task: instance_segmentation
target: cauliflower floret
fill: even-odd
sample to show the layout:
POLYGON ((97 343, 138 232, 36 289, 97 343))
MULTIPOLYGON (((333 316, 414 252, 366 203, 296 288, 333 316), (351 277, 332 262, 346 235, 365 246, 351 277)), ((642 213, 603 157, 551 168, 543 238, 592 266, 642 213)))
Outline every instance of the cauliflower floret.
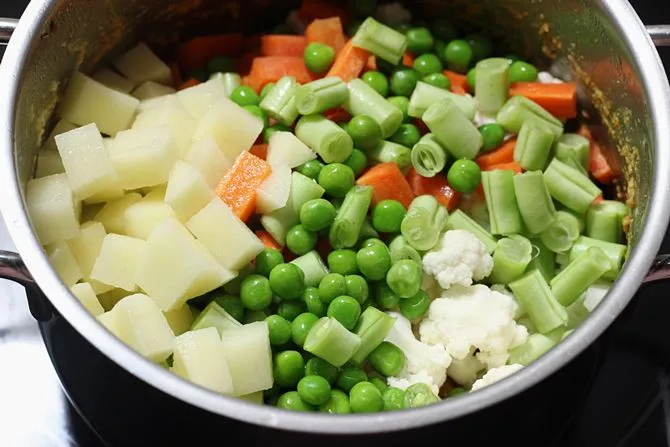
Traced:
POLYGON ((474 352, 462 359, 453 359, 452 363, 447 371, 447 375, 456 382, 462 386, 469 387, 478 379, 480 373, 486 369, 486 366, 475 357, 474 352))
POLYGON ((378 5, 376 12, 376 18, 381 22, 389 26, 395 26, 404 23, 408 23, 412 21, 412 15, 408 10, 404 8, 402 4, 398 2, 380 5, 378 5))
POLYGON ((541 72, 539 73, 538 74, 538 81, 541 83, 564 83, 561 79, 554 77, 551 73, 547 72, 541 72))
POLYGON ((470 232, 463 230, 449 230, 443 235, 442 239, 434 249, 426 254, 423 259, 424 271, 435 276, 441 287, 446 290, 453 285, 459 284, 463 286, 470 286, 475 281, 484 279, 491 273, 494 264, 491 256, 486 250, 485 245, 470 232))
POLYGON ((417 340, 413 333, 410 321, 398 313, 392 312, 386 312, 397 319, 395 323, 385 340, 395 345, 405 353, 406 361, 403 370, 395 377, 388 377, 388 384, 404 390, 412 384, 421 382, 429 385, 436 396, 446 379, 446 372, 451 362, 451 358, 443 346, 439 343, 429 346, 417 340))
POLYGON ((504 294, 494 291, 483 285, 477 285, 465 287, 458 285, 444 292, 441 297, 432 302, 427 315, 421 323, 419 331, 421 342, 428 344, 442 344, 454 359, 465 359, 473 349, 477 349, 476 358, 490 368, 504 365, 509 356, 508 351, 524 343, 528 335, 526 328, 517 324, 514 319, 518 305, 514 299, 504 294))
POLYGON ((510 365, 504 365, 490 370, 480 379, 474 382, 471 388, 471 392, 477 390, 501 380, 506 377, 511 375, 517 372, 523 368, 523 366, 519 364, 512 364, 510 365))

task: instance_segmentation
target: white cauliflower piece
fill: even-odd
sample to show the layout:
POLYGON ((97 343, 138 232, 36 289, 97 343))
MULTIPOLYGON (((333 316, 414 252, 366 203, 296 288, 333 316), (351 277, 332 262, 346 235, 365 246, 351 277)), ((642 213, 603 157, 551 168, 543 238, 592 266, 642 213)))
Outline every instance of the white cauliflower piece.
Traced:
POLYGON ((470 286, 475 281, 483 280, 491 273, 494 264, 492 256, 487 251, 485 245, 470 232, 463 230, 452 230, 445 232, 441 240, 435 248, 426 254, 423 259, 424 271, 435 276, 441 287, 446 290, 455 285, 470 286))
POLYGON ((376 12, 376 18, 381 22, 389 26, 399 25, 403 23, 408 23, 412 21, 412 15, 410 11, 404 8, 402 4, 398 2, 383 4, 378 6, 376 12))
POLYGON ((433 392, 437 395, 440 388, 446 380, 446 371, 451 363, 451 359, 444 346, 439 343, 430 346, 417 340, 413 333, 410 321, 398 313, 394 312, 386 312, 396 318, 395 323, 385 340, 395 345, 403 351, 406 357, 405 367, 396 377, 388 377, 388 384, 404 390, 409 386, 415 383, 424 383, 430 386, 433 392))
POLYGON ((517 324, 514 319, 518 306, 515 300, 509 296, 492 290, 483 284, 465 287, 457 285, 444 292, 441 297, 433 301, 426 316, 420 325, 420 340, 427 344, 442 344, 454 359, 465 359, 474 349, 478 350, 476 358, 489 368, 497 367, 505 364, 509 356, 508 351, 524 343, 528 335, 526 328, 517 324))
POLYGON ((478 378, 480 373, 486 369, 486 366, 479 361, 473 353, 462 359, 453 359, 451 365, 447 371, 447 375, 461 386, 470 387, 478 378))
POLYGON ((471 388, 471 392, 477 390, 501 380, 517 372, 523 368, 523 366, 519 364, 512 364, 510 365, 504 365, 490 370, 480 379, 474 382, 471 388))
POLYGON ((525 309, 519 304, 514 295, 510 290, 508 290, 506 286, 502 284, 494 284, 490 286, 491 290, 501 293, 510 297, 517 302, 517 311, 515 314, 514 319, 517 320, 525 315, 526 313, 525 309))
POLYGON ((554 77, 551 73, 543 71, 538 73, 538 81, 541 83, 546 83, 544 84, 553 83, 564 83, 562 82, 564 81, 559 78, 554 77))

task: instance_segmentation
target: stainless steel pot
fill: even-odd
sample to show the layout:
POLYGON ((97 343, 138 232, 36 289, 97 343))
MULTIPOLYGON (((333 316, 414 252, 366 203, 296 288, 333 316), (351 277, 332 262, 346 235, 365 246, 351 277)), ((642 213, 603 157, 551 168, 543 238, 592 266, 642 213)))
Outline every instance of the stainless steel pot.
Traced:
POLYGON ((33 0, 16 28, 12 20, 0 20, 0 40, 12 37, 3 60, 0 81, 5 91, 0 109, 0 178, 1 210, 20 255, 4 252, 0 257, 0 276, 25 285, 34 317, 45 322, 58 313, 101 353, 146 384, 189 405, 227 418, 272 428, 313 433, 358 434, 404 430, 458 418, 500 403, 550 376, 588 347, 617 317, 643 282, 670 278, 668 256, 654 259, 666 229, 670 212, 670 86, 653 43, 670 46, 670 27, 644 27, 626 0, 544 0, 424 1, 408 2, 414 10, 462 18, 464 27, 493 23, 504 33, 500 37, 540 62, 552 60, 555 73, 580 83, 580 97, 595 133, 618 149, 626 180, 617 187, 637 203, 630 235, 632 248, 626 266, 604 302, 570 337, 536 362, 503 381, 479 391, 429 407, 392 413, 337 416, 293 413, 223 397, 190 384, 141 358, 109 333, 76 301, 52 270, 34 234, 26 210, 23 189, 32 173, 36 153, 68 75, 77 67, 88 70, 105 61, 105 57, 121 50, 138 37, 166 44, 196 28, 203 31, 209 22, 232 28, 250 25, 248 18, 262 6, 267 11, 261 19, 255 14, 253 23, 272 20, 285 3, 250 0, 246 2, 138 0, 33 0))

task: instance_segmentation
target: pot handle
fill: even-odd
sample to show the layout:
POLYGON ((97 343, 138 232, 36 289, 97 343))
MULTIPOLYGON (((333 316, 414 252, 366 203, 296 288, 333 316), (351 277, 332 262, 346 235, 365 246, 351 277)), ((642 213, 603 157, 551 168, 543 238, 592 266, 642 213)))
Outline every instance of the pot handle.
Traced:
POLYGON ((19 22, 17 19, 5 18, 0 18, 0 45, 7 45, 11 37, 19 22))
POLYGON ((44 322, 50 320, 53 314, 51 305, 46 298, 35 281, 22 260, 19 254, 12 252, 0 250, 0 279, 6 279, 22 285, 25 289, 30 312, 37 321, 44 322))
POLYGON ((670 25, 647 25, 647 31, 655 45, 661 47, 666 47, 670 46, 670 25))

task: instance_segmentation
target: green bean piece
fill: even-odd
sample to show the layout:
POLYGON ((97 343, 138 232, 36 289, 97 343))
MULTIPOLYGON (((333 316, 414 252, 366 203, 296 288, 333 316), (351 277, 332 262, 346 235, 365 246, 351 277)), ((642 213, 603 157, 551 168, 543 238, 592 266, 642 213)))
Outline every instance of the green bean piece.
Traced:
POLYGON ((486 171, 482 173, 482 183, 487 206, 489 212, 491 233, 495 235, 503 235, 518 234, 523 232, 523 223, 515 194, 514 181, 515 174, 511 170, 494 170, 492 171, 486 171))
POLYGON ((574 154, 583 168, 587 170, 589 166, 590 144, 589 140, 580 135, 572 133, 567 133, 562 135, 554 144, 554 151, 555 157, 566 163, 574 154))
POLYGON ((582 165, 578 157, 577 153, 571 152, 565 155, 562 160, 565 164, 577 170, 584 175, 587 176, 589 175, 588 171, 582 165))
POLYGON ((357 253, 357 263, 359 271, 369 280, 381 280, 385 277, 392 264, 388 248, 383 244, 375 244, 360 249, 357 253))
POLYGON ((416 295, 421 288, 422 276, 422 269, 420 264, 410 260, 400 260, 392 265, 387 273, 386 278, 387 283, 393 292, 401 298, 410 298, 416 295))
POLYGON ((421 138, 413 147, 411 153, 411 161, 414 168, 418 173, 424 177, 431 178, 443 171, 448 161, 448 156, 447 152, 440 144, 432 133, 428 133, 421 138))
POLYGON ((504 126, 507 131, 518 134, 523 124, 529 121, 539 125, 545 124, 554 133, 557 138, 561 136, 563 132, 563 126, 562 122, 536 103, 529 99, 521 96, 512 96, 498 112, 496 122, 504 126))
POLYGON ((447 210, 431 195, 423 195, 415 198, 411 203, 407 213, 401 224, 401 232, 408 244, 409 244, 417 250, 426 251, 432 249, 436 245, 449 217, 447 210))
POLYGON ((339 368, 318 357, 312 357, 305 363, 305 376, 320 376, 326 379, 331 386, 336 382, 339 375, 339 368))
POLYGON ((378 163, 395 163, 402 170, 411 165, 411 151, 408 147, 389 141, 384 140, 367 154, 370 159, 378 163))
POLYGON ((292 350, 286 350, 275 355, 273 363, 273 373, 275 382, 282 387, 291 388, 296 386, 299 381, 304 375, 304 360, 302 356, 298 351, 292 350))
POLYGON ((590 247, 597 247, 601 249, 607 254, 610 259, 611 264, 611 268, 603 275, 603 279, 612 281, 616 279, 623 265, 627 252, 627 245, 603 241, 584 236, 580 236, 570 250, 569 259, 570 264, 574 261, 590 247))
POLYGON ((541 171, 529 171, 524 173, 511 176, 513 183, 514 196, 521 216, 526 229, 532 234, 539 234, 546 230, 555 222, 556 216, 556 210, 552 199, 546 184, 545 179, 541 171))
POLYGON ((552 279, 550 283, 552 291, 559 303, 564 306, 568 306, 574 302, 579 297, 606 272, 611 268, 610 258, 603 250, 597 247, 590 247, 578 256, 557 275, 552 279))
POLYGON ((382 411, 384 406, 382 395, 375 385, 366 381, 354 385, 350 392, 350 405, 353 413, 372 413, 382 411))
POLYGON ((368 377, 365 371, 363 371, 360 367, 354 366, 348 366, 343 368, 337 380, 337 385, 339 389, 347 393, 358 383, 367 381, 368 377))
POLYGON ((410 98, 408 106, 408 114, 410 117, 421 118, 430 106, 445 99, 451 99, 456 105, 465 115, 471 122, 476 114, 476 100, 469 96, 455 94, 447 90, 439 88, 424 82, 418 82, 410 98))
POLYGON ((306 115, 321 113, 341 105, 348 97, 349 92, 346 84, 338 77, 326 77, 303 85, 298 87, 296 91, 296 104, 299 114, 306 115))
POLYGON ((407 49, 408 40, 403 34, 377 21, 373 17, 368 17, 361 25, 352 40, 354 46, 365 49, 380 58, 394 64, 399 64, 407 49))
POLYGON ((347 248, 355 246, 357 242, 369 208, 372 200, 373 188, 369 186, 354 186, 346 195, 343 203, 330 229, 329 238, 331 245, 334 249, 347 248))
POLYGON ((322 279, 329 273, 320 256, 316 250, 312 250, 307 253, 291 261, 289 263, 298 266, 304 275, 304 283, 306 287, 314 287, 318 286, 322 279))
POLYGON ((477 128, 471 121, 454 102, 448 99, 444 99, 431 105, 423 115, 422 119, 440 144, 446 148, 455 158, 460 158, 473 159, 478 153, 483 144, 483 139, 477 128))
POLYGON ((311 72, 318 74, 325 73, 332 65, 335 59, 335 50, 331 47, 322 43, 316 42, 312 42, 306 46, 303 54, 305 65, 311 72))
POLYGON ((230 96, 235 89, 241 85, 241 77, 239 74, 230 72, 218 72, 214 73, 210 76, 210 80, 215 79, 219 80, 223 85, 226 96, 230 97, 230 96))
POLYGON ((570 213, 563 211, 557 211, 555 219, 551 225, 541 233, 540 238, 544 245, 550 250, 556 253, 568 252, 580 235, 580 231, 578 219, 570 213))
POLYGON ((594 184, 591 180, 576 169, 569 166, 554 157, 544 173, 544 180, 552 197, 559 202, 568 208, 581 214, 585 213, 593 202, 602 192, 600 188, 594 184))
POLYGON ((512 235, 501 239, 497 242, 497 247, 493 255, 494 267, 489 277, 489 281, 493 284, 507 284, 521 277, 524 273, 532 258, 532 246, 530 241, 524 237, 519 235, 512 235))
POLYGON ((276 82, 275 86, 260 103, 260 108, 271 117, 286 126, 291 126, 297 118, 299 114, 296 103, 296 94, 299 86, 295 78, 290 76, 285 76, 276 82))
POLYGON ((313 411, 313 407, 308 404, 301 399, 299 393, 296 391, 288 391, 280 396, 277 402, 277 407, 283 409, 293 411, 299 411, 308 412, 313 411))
POLYGON ((352 362, 359 365, 363 363, 368 357, 384 340, 393 327, 395 322, 395 318, 387 314, 372 306, 370 306, 363 311, 358 321, 358 325, 355 332, 361 338, 361 345, 351 358, 352 362))
POLYGON ((304 116, 298 120, 295 129, 296 136, 304 143, 313 150, 327 163, 342 163, 350 156, 353 150, 353 142, 349 134, 333 122, 325 118, 323 115, 316 114, 314 115, 304 116))
POLYGON ((536 269, 540 272, 546 281, 549 282, 555 275, 556 258, 554 253, 542 243, 541 239, 537 238, 532 240, 533 250, 533 257, 527 268, 527 272, 536 269))
POLYGON ((343 105, 344 109, 353 116, 366 115, 373 119, 380 127, 382 131, 381 138, 387 138, 394 134, 400 126, 403 120, 403 114, 397 107, 387 101, 384 97, 359 78, 351 80, 348 84, 349 94, 349 98, 343 105))
POLYGON ((453 230, 457 229, 461 230, 465 230, 476 236, 485 246, 488 253, 492 253, 495 251, 497 244, 497 240, 491 234, 491 233, 484 228, 460 209, 455 209, 450 215, 447 222, 447 228, 453 230))
POLYGON ((591 206, 586 215, 586 236, 592 238, 614 243, 620 243, 623 239, 623 219, 630 214, 630 210, 624 203, 611 200, 605 200, 591 206))
POLYGON ((374 228, 371 223, 369 219, 366 219, 361 230, 359 237, 359 242, 374 238, 378 238, 379 234, 374 228))
POLYGON ((312 327, 307 336, 303 346, 304 350, 312 354, 325 360, 335 366, 340 367, 350 360, 361 345, 361 341, 360 337, 346 329, 340 322, 333 318, 329 317, 323 317, 312 327))
POLYGON ((508 285, 515 296, 527 313, 534 325, 540 333, 545 334, 556 328, 563 326, 567 323, 567 313, 565 308, 557 301, 544 277, 537 270, 533 270, 508 285))
POLYGON ((556 345, 556 343, 548 337, 540 333, 536 333, 528 336, 528 337, 525 343, 511 350, 508 362, 510 364, 519 364, 526 366, 538 359, 556 345))
POLYGON ((393 387, 389 387, 383 394, 384 407, 384 411, 396 411, 401 410, 405 408, 405 392, 399 388, 393 387))
POLYGON ((440 398, 433 393, 431 389, 427 384, 418 382, 411 385, 405 390, 405 399, 404 408, 416 408, 429 405, 440 402, 440 398))
POLYGON ((343 295, 336 298, 328 305, 327 316, 338 320, 348 331, 353 331, 357 323, 361 313, 361 307, 358 301, 352 297, 343 295))
POLYGON ((349 403, 349 398, 346 393, 340 390, 335 389, 331 391, 330 399, 324 404, 319 407, 319 411, 322 412, 332 414, 347 414, 351 413, 351 409, 349 403))
POLYGON ((389 245, 389 249, 392 262, 395 263, 401 260, 406 259, 411 260, 420 264, 421 264, 422 260, 420 253, 413 247, 412 247, 402 235, 398 235, 393 239, 389 245))
POLYGON ((554 142, 554 134, 549 128, 543 125, 538 125, 534 120, 523 124, 518 135, 514 153, 514 160, 519 162, 520 166, 526 170, 544 170, 547 164, 552 146, 554 142))
POLYGON ((509 64, 507 60, 502 58, 491 58, 482 60, 476 64, 476 97, 478 108, 483 114, 492 115, 496 114, 502 107, 508 99, 509 89, 510 84, 509 77, 509 64))

